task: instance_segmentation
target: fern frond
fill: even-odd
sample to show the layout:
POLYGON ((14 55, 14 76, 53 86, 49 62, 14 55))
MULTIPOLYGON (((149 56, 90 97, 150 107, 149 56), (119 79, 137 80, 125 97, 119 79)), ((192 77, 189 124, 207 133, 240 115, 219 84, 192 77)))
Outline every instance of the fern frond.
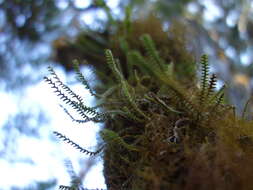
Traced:
POLYGON ((131 65, 135 65, 139 67, 140 69, 141 67, 141 71, 148 74, 152 74, 155 70, 155 69, 157 70, 157 68, 155 68, 156 67, 152 65, 148 65, 147 61, 144 58, 138 51, 130 51, 129 53, 128 51, 127 57, 128 63, 131 65))
POLYGON ((153 93, 151 93, 153 92, 149 93, 149 97, 147 94, 145 97, 146 98, 154 103, 158 104, 159 105, 163 108, 164 108, 166 112, 171 113, 171 112, 179 114, 183 112, 178 111, 173 108, 169 106, 162 100, 153 93))
POLYGON ((224 91, 226 87, 226 85, 223 85, 218 92, 215 93, 210 100, 210 103, 217 102, 217 101, 222 94, 224 94, 224 91))
POLYGON ((125 8, 125 12, 124 25, 124 35, 127 36, 131 33, 132 29, 131 18, 132 10, 130 6, 128 6, 125 8))
POLYGON ((135 146, 128 144, 115 132, 111 130, 107 129, 102 129, 104 130, 100 131, 100 135, 105 142, 110 146, 111 144, 111 146, 116 145, 120 145, 125 148, 132 151, 138 151, 138 150, 135 146))
POLYGON ((150 36, 151 35, 145 34, 141 36, 141 40, 145 49, 150 60, 152 64, 156 65, 160 70, 161 71, 165 70, 164 69, 164 63, 160 57, 153 41, 150 36))
POLYGON ((85 78, 81 72, 80 69, 78 60, 73 60, 73 67, 75 71, 77 76, 76 78, 80 81, 82 85, 84 85, 85 88, 89 91, 91 95, 97 97, 97 95, 93 90, 86 79, 85 78))
POLYGON ((83 148, 68 138, 64 135, 58 132, 54 131, 53 133, 60 139, 64 141, 65 142, 66 142, 78 150, 82 153, 84 153, 91 156, 94 156, 101 152, 102 149, 101 148, 94 152, 90 151, 87 150, 83 148))
POLYGON ((216 86, 217 80, 217 78, 215 74, 212 74, 211 79, 210 77, 209 83, 206 94, 206 99, 208 100, 213 93, 216 86))
POLYGON ((144 120, 139 118, 126 107, 124 107, 121 109, 125 112, 123 113, 128 116, 127 119, 132 119, 134 121, 140 122, 140 123, 144 122, 144 120))
POLYGON ((205 54, 201 56, 201 63, 200 61, 202 73, 201 78, 201 88, 200 101, 200 105, 202 105, 204 101, 205 97, 206 99, 206 94, 208 83, 209 73, 208 56, 205 54))
POLYGON ((212 112, 218 109, 218 107, 222 104, 224 97, 224 93, 222 93, 217 99, 215 104, 212 108, 211 112, 212 112))
POLYGON ((72 188, 73 187, 61 185, 59 186, 59 190, 76 190, 72 188))
POLYGON ((48 66, 48 69, 50 73, 55 80, 56 82, 54 83, 58 85, 57 86, 61 88, 67 92, 67 94, 68 94, 73 98, 75 98, 80 102, 84 101, 82 99, 82 98, 75 93, 66 85, 60 80, 58 76, 55 72, 52 67, 48 66))
POLYGON ((112 53, 111 50, 107 49, 105 51, 106 61, 109 67, 120 84, 124 79, 123 76, 120 72, 118 68, 116 67, 116 63, 115 61, 112 53))
POLYGON ((51 78, 45 77, 44 78, 44 79, 51 87, 54 91, 54 94, 55 92, 57 96, 66 103, 68 104, 72 101, 68 96, 64 94, 56 84, 57 83, 53 82, 51 78))
POLYGON ((93 117, 89 117, 82 112, 81 114, 79 113, 81 115, 86 119, 81 120, 77 119, 76 119, 70 114, 68 110, 61 105, 60 105, 63 109, 66 114, 71 118, 73 122, 82 123, 86 123, 90 121, 97 122, 102 122, 106 121, 106 119, 105 115, 101 114, 99 114, 93 117))
POLYGON ((134 101, 133 97, 132 96, 129 91, 129 86, 127 82, 124 78, 123 76, 116 66, 116 64, 115 62, 111 51, 107 49, 105 52, 106 56, 107 63, 114 74, 118 81, 121 85, 122 90, 123 94, 126 98, 127 100, 134 109, 142 116, 147 119, 149 119, 149 117, 144 114, 138 107, 134 101))
MULTIPOLYGON (((56 83, 51 79, 47 77, 44 77, 44 80, 49 84, 56 94, 65 104, 69 105, 83 118, 85 122, 91 121, 98 122, 102 121, 101 116, 101 114, 97 112, 94 108, 88 107, 84 105, 81 98, 78 98, 77 101, 72 100, 71 98, 75 98, 80 97, 76 95, 71 97, 68 96, 64 93, 62 91, 56 83), (90 118, 87 114, 94 116, 93 118, 90 118)), ((74 119, 69 113, 68 115, 73 119, 74 119)), ((71 95, 73 93, 72 91, 71 95)))
POLYGON ((242 118, 245 118, 248 107, 253 98, 252 95, 247 101, 244 106, 242 114, 242 118))

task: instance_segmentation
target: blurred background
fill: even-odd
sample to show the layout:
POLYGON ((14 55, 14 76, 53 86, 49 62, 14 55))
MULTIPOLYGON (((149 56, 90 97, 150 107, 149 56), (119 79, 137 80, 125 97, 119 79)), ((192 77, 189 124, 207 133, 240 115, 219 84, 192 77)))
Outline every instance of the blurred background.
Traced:
MULTIPOLYGON (((43 80, 43 76, 48 75, 47 66, 52 66, 63 82, 69 85, 75 92, 84 97, 88 105, 94 105, 95 101, 83 87, 76 80, 71 65, 71 59, 92 60, 92 52, 102 50, 106 45, 107 36, 113 32, 118 22, 123 20, 125 7, 130 6, 133 12, 133 19, 147 17, 153 12, 162 22, 165 29, 170 27, 171 22, 177 20, 185 23, 189 32, 187 37, 191 39, 191 48, 197 61, 203 53, 208 54, 211 66, 211 71, 217 73, 219 80, 219 85, 227 84, 227 100, 236 106, 237 115, 241 114, 245 104, 252 95, 253 87, 253 1, 249 0, 182 0, 178 1, 168 0, 54 0, 0 0, 0 138, 0 190, 38 190, 55 189, 60 185, 69 185, 70 177, 65 163, 71 161, 75 172, 82 177, 84 188, 105 188, 102 172, 102 158, 91 158, 80 153, 75 149, 57 140, 52 134, 54 130, 67 134, 69 138, 86 148, 92 149, 96 148, 97 132, 101 126, 90 123, 83 125, 77 125, 67 116, 59 105, 61 103, 52 90, 43 80)), ((82 65, 81 69, 85 76, 95 83, 96 77, 91 67, 82 65)))

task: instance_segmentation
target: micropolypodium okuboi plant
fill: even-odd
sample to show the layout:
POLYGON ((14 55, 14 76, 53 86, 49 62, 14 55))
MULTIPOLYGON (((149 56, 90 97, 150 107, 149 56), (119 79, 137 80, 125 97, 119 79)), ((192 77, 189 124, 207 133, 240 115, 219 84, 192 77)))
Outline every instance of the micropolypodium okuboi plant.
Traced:
POLYGON ((148 33, 140 36, 139 44, 143 47, 132 45, 128 35, 120 40, 125 57, 122 65, 121 59, 116 59, 110 49, 105 49, 105 61, 110 73, 104 82, 99 93, 92 87, 79 70, 78 62, 74 61, 74 67, 78 78, 85 87, 98 99, 99 105, 92 107, 87 107, 84 100, 67 86, 62 83, 52 68, 48 68, 52 77, 44 77, 64 103, 70 106, 80 115, 81 119, 76 119, 66 110, 72 120, 81 124, 90 121, 104 123, 104 128, 99 132, 103 143, 96 151, 87 150, 58 132, 54 132, 57 136, 82 152, 92 156, 102 155, 104 160, 104 172, 106 184, 109 190, 120 189, 131 189, 136 190, 140 189, 151 190, 184 189, 188 190, 197 189, 251 189, 253 185, 252 179, 253 175, 252 161, 253 157, 253 122, 242 117, 235 115, 234 106, 224 104, 224 87, 216 91, 216 75, 210 73, 207 55, 203 55, 200 60, 201 70, 200 88, 193 79, 191 82, 192 68, 188 74, 183 71, 187 66, 194 68, 191 62, 183 63, 184 67, 177 66, 178 62, 169 62, 163 58, 164 54, 158 51, 160 44, 156 44, 148 33), (183 72, 187 77, 181 77, 183 72))
POLYGON ((105 51, 106 61, 114 76, 116 85, 109 95, 97 94, 91 88, 88 82, 78 69, 78 65, 75 65, 79 80, 90 90, 91 94, 101 99, 102 112, 97 111, 98 105, 94 108, 86 106, 82 98, 61 82, 52 68, 49 68, 52 78, 45 77, 46 81, 50 84, 60 98, 77 111, 84 120, 76 120, 68 113, 74 121, 81 123, 89 121, 100 122, 105 122, 105 127, 100 133, 104 143, 98 150, 94 152, 84 149, 60 133, 53 132, 60 138, 84 153, 94 156, 102 151, 104 158, 104 171, 108 189, 208 189, 226 188, 233 189, 241 187, 249 187, 249 182, 246 174, 242 173, 238 176, 237 171, 242 169, 238 165, 244 166, 245 161, 250 163, 252 146, 252 121, 247 121, 234 115, 232 106, 224 105, 222 101, 224 95, 223 88, 219 91, 215 92, 216 75, 210 76, 207 56, 203 55, 200 62, 202 69, 201 85, 200 89, 196 87, 194 91, 186 89, 180 82, 174 79, 173 72, 164 62, 151 42, 152 40, 147 34, 142 37, 143 44, 149 52, 146 57, 135 50, 129 53, 138 68, 138 72, 134 70, 134 84, 131 78, 132 84, 125 79, 110 50, 105 51), (149 84, 143 83, 149 77, 149 82, 157 85, 157 89, 149 89, 149 84), (212 180, 212 185, 208 187, 208 180, 212 180), (241 158, 244 162, 234 163, 241 158), (204 180, 200 180, 202 175, 202 171, 204 175, 204 180))

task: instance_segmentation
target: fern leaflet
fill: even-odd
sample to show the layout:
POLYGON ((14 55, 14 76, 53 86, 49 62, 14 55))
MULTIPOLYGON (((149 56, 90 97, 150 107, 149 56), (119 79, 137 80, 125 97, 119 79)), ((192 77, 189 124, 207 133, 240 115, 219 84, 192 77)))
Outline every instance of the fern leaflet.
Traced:
POLYGON ((91 156, 94 156, 101 152, 101 149, 102 151, 103 147, 100 148, 96 151, 95 152, 89 151, 83 148, 82 147, 71 140, 64 135, 58 132, 54 131, 53 133, 60 139, 64 141, 65 142, 66 142, 72 146, 77 149, 82 153, 84 153, 91 156))

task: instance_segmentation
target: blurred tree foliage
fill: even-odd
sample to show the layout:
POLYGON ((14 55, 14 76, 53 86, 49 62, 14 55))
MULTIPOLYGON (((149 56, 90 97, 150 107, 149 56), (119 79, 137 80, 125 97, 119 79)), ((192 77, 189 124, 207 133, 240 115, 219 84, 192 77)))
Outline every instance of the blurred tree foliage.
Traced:
POLYGON ((45 31, 50 31, 56 27, 57 23, 54 23, 52 18, 53 18, 59 14, 59 10, 56 6, 55 2, 50 0, 39 0, 35 1, 31 0, 26 1, 18 0, 10 0, 2 2, 1 6, 4 11, 7 25, 4 29, 6 31, 11 31, 13 35, 17 35, 21 39, 27 39, 33 41, 39 41, 45 31))

